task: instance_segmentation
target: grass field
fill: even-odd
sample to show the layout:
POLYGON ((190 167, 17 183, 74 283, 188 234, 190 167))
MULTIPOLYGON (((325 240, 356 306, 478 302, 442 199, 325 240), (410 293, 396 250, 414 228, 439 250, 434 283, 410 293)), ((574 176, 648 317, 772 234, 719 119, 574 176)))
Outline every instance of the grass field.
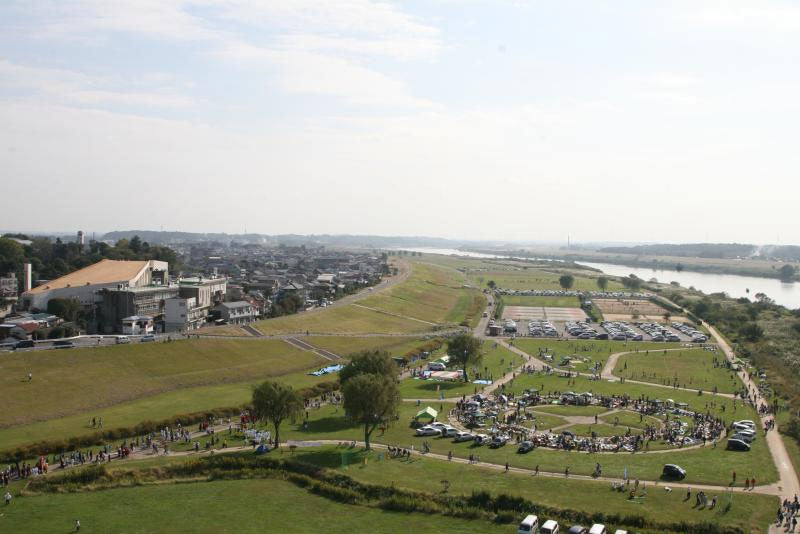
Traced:
POLYGON ((608 411, 607 408, 600 406, 577 406, 555 405, 541 405, 531 408, 537 411, 556 415, 569 416, 593 416, 608 411))
MULTIPOLYGON (((406 378, 400 384, 401 395, 405 398, 437 398, 440 392, 445 398, 459 396, 463 394, 470 395, 481 391, 484 386, 472 383, 477 370, 484 377, 488 376, 495 381, 522 364, 522 358, 501 346, 494 347, 491 342, 485 341, 482 349, 485 353, 480 368, 467 369, 470 382, 456 381, 422 380, 414 378, 406 378)), ((452 370, 458 370, 454 366, 452 370)))
POLYGON ((621 341, 549 339, 516 338, 513 345, 537 358, 540 350, 544 350, 548 353, 555 356, 553 365, 557 365, 562 356, 576 356, 581 360, 588 358, 589 362, 577 361, 574 370, 581 372, 589 372, 593 364, 598 363, 603 366, 611 354, 619 352, 640 350, 651 352, 668 348, 676 348, 676 343, 641 342, 621 341))
POLYGON ((268 319, 252 323, 253 327, 266 335, 293 333, 330 334, 393 334, 416 333, 431 331, 433 326, 424 322, 390 315, 352 304, 344 306, 321 310, 309 313, 304 313, 268 319))
POLYGON ((723 367, 715 367, 714 362, 725 362, 725 357, 721 351, 711 352, 700 349, 691 350, 662 352, 654 351, 647 355, 641 353, 624 355, 619 358, 614 370, 616 376, 625 377, 630 379, 660 384, 677 382, 683 386, 690 388, 711 391, 716 387, 718 392, 733 393, 740 390, 743 386, 736 373, 723 367))
POLYGON ((4 355, 0 362, 0 389, 3 393, 3 408, 0 412, 0 428, 74 415, 83 412, 94 412, 103 408, 183 388, 249 380, 280 375, 316 366, 324 360, 312 353, 300 350, 280 340, 232 339, 193 339, 162 343, 134 344, 92 348, 77 348, 66 351, 39 351, 4 355), (27 382, 28 372, 33 373, 33 381, 27 382))
POLYGON ((598 424, 576 424, 562 429, 562 431, 569 431, 578 436, 591 436, 593 432, 599 437, 625 436, 629 428, 630 428, 630 435, 642 434, 641 430, 634 427, 628 427, 621 425, 615 427, 607 424, 600 423, 598 424))
POLYGON ((434 323, 450 323, 457 324, 467 319, 472 319, 482 311, 486 301, 479 290, 464 288, 465 279, 464 275, 453 269, 412 260, 412 272, 408 279, 388 290, 371 296, 359 302, 362 305, 434 323), (472 304, 477 297, 477 304, 472 304))
POLYGON ((202 328, 193 332, 194 333, 209 336, 251 336, 251 333, 239 326, 233 325, 225 325, 221 326, 211 326, 202 328))
POLYGON ((502 299, 505 305, 514 306, 549 307, 580 307, 580 300, 576 297, 537 296, 509 295, 503 295, 502 299))
POLYGON ((19 497, 0 514, 0 529, 5 532, 47 533, 72 532, 75 519, 81 519, 81 533, 102 533, 198 532, 214 534, 229 532, 241 533, 286 532, 301 534, 315 534, 319 532, 349 534, 356 530, 392 534, 408 529, 424 532, 501 533, 508 532, 508 526, 499 526, 484 520, 465 520, 438 515, 388 512, 369 507, 341 504, 313 494, 288 482, 271 479, 166 484, 67 494, 19 497))
MULTIPOLYGON (((344 473, 360 481, 376 484, 386 484, 390 481, 399 487, 417 491, 438 492, 442 489, 441 479, 450 481, 449 494, 468 495, 474 490, 484 489, 493 494, 503 493, 523 497, 542 506, 587 511, 602 511, 609 514, 640 515, 652 521, 670 523, 680 519, 689 522, 710 521, 721 525, 740 528, 747 532, 763 532, 766 524, 772 519, 778 498, 760 495, 738 493, 733 497, 731 510, 724 514, 719 506, 715 511, 692 509, 692 504, 683 502, 684 494, 677 492, 667 493, 648 484, 648 496, 639 504, 631 503, 624 494, 609 491, 608 485, 603 482, 575 481, 559 478, 515 474, 474 466, 462 465, 418 457, 409 462, 396 460, 388 461, 376 461, 377 453, 371 453, 367 464, 347 469, 344 473)), ((297 451, 302 459, 335 468, 340 468, 340 453, 334 449, 297 451)), ((624 525, 606 525, 611 531, 624 525)), ((514 532, 514 526, 507 526, 505 532, 514 532)), ((633 529, 629 527, 629 531, 643 532, 640 528, 633 529)))
POLYGON ((401 356, 411 350, 424 344, 426 340, 419 338, 415 338, 392 336, 379 337, 379 336, 362 337, 340 336, 312 336, 303 338, 304 341, 318 348, 324 349, 343 357, 366 350, 377 350, 389 352, 393 356, 401 356))
MULTIPOLYGON (((257 380, 253 379, 242 382, 180 389, 102 408, 98 408, 84 413, 24 425, 20 425, 0 430, 0 451, 5 451, 21 445, 46 440, 66 439, 71 437, 89 435, 97 430, 91 427, 91 417, 103 417, 104 428, 131 427, 142 421, 156 421, 169 418, 176 415, 208 410, 221 407, 239 406, 249 402, 252 396, 252 386, 263 381, 265 377, 257 380)), ((297 388, 310 386, 317 383, 336 379, 336 375, 317 377, 309 376, 305 371, 301 371, 274 378, 297 388)), ((316 367, 330 362, 321 359, 316 367)))
MULTIPOLYGON (((468 443, 455 443, 446 438, 416 438, 409 424, 412 417, 420 408, 414 403, 405 402, 401 407, 399 420, 382 435, 376 430, 372 441, 406 447, 413 444, 418 451, 423 441, 429 442, 433 452, 447 454, 449 450, 455 455, 463 458, 476 451, 482 460, 503 465, 507 461, 512 466, 531 468, 538 464, 543 471, 561 473, 569 465, 573 473, 591 475, 598 461, 602 463, 605 472, 612 476, 621 476, 627 466, 631 478, 640 478, 646 480, 658 480, 664 463, 678 463, 688 471, 686 482, 693 483, 726 484, 730 481, 731 471, 735 470, 742 476, 755 476, 759 483, 768 483, 777 480, 777 473, 763 437, 756 439, 750 453, 727 452, 723 447, 713 448, 710 444, 706 447, 686 450, 674 450, 667 454, 653 453, 616 453, 590 454, 539 448, 525 455, 518 455, 514 446, 491 449, 484 447, 475 447, 468 443)), ((326 406, 310 413, 308 428, 304 430, 299 425, 288 425, 281 433, 288 439, 312 440, 317 439, 348 440, 362 439, 362 428, 345 419, 340 407, 326 406)), ((445 402, 427 403, 441 412, 450 410, 453 405, 445 402)))

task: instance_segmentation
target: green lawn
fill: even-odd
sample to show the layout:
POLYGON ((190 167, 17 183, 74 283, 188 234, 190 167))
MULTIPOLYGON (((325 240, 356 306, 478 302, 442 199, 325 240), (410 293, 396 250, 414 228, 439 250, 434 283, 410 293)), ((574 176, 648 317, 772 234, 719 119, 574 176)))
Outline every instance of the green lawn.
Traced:
POLYGON ((402 334, 432 331, 433 326, 424 322, 390 315, 351 304, 343 306, 257 321, 251 325, 265 335, 270 335, 307 332, 318 335, 333 334, 402 334))
MULTIPOLYGON (((494 280, 498 288, 517 289, 561 290, 559 279, 563 273, 533 268, 516 270, 508 269, 493 269, 471 276, 478 286, 477 277, 484 279, 484 284, 490 280, 494 280)), ((574 284, 571 290, 590 291, 599 291, 595 275, 580 275, 572 273, 574 277, 574 284)), ((611 291, 624 290, 623 285, 610 278, 607 290, 611 291)))
POLYGON ((483 390, 484 386, 471 382, 478 372, 483 377, 489 377, 493 380, 497 380, 507 373, 512 371, 522 364, 522 358, 499 345, 495 347, 492 341, 485 341, 482 348, 485 353, 480 367, 468 369, 470 382, 456 381, 424 380, 413 378, 405 378, 400 385, 401 395, 405 398, 438 398, 440 392, 446 398, 464 395, 470 395, 483 390))
POLYGON ((600 406, 578 406, 556 405, 541 405, 530 408, 539 412, 543 412, 565 416, 589 416, 598 415, 607 411, 607 408, 600 406))
POLYGON ((642 416, 641 414, 625 410, 621 410, 611 414, 600 417, 601 420, 612 425, 616 422, 620 426, 644 429, 646 425, 660 425, 660 420, 657 418, 649 416, 642 416))
POLYGON ((556 366, 562 356, 578 357, 573 370, 581 372, 589 372, 594 363, 598 363, 603 366, 611 354, 626 351, 647 351, 652 352, 669 348, 676 348, 676 343, 670 343, 599 340, 536 339, 523 337, 514 339, 514 345, 518 348, 537 358, 540 350, 545 350, 550 354, 556 354, 552 365, 556 366))
POLYGON ((503 295, 502 299, 505 305, 512 306, 547 307, 580 307, 580 302, 577 297, 555 296, 533 296, 511 295, 503 295))
MULTIPOLYGON (((0 430, 0 451, 5 451, 21 445, 45 440, 49 441, 93 434, 96 430, 90 425, 92 417, 102 417, 105 429, 134 426, 143 421, 156 421, 182 414, 214 409, 220 407, 239 406, 250 401, 252 394, 252 386, 261 382, 264 378, 233 383, 180 389, 98 409, 89 412, 0 430)), ((304 371, 282 376, 274 379, 291 384, 295 387, 306 387, 323 381, 336 380, 336 375, 317 377, 310 376, 304 371)), ((323 365, 329 361, 320 359, 317 365, 323 365)))
POLYGON ((247 533, 279 532, 316 534, 323 530, 327 533, 351 534, 355 530, 392 534, 408 529, 425 532, 506 533, 510 527, 496 525, 484 520, 465 520, 438 515, 386 512, 371 507, 340 504, 313 494, 288 482, 272 479, 237 480, 154 485, 78 493, 15 498, 12 505, 4 508, 0 517, 0 530, 7 532, 43 533, 72 532, 75 519, 81 519, 81 533, 147 533, 156 532, 247 533))
POLYGON ((661 352, 652 351, 647 355, 641 353, 621 356, 618 360, 613 373, 621 377, 660 384, 670 384, 677 379, 678 384, 690 388, 711 391, 716 387, 718 392, 731 393, 739 391, 743 386, 736 373, 723 367, 714 367, 714 361, 725 362, 725 356, 721 351, 713 352, 700 349, 691 350, 661 352))
POLYGON ((562 429, 562 431, 569 431, 578 436, 591 436, 593 431, 598 437, 625 436, 629 427, 631 435, 641 434, 643 432, 637 428, 620 425, 616 427, 606 424, 600 423, 595 425, 585 424, 578 424, 562 429))
POLYGON ((376 350, 385 351, 396 357, 402 356, 407 352, 426 343, 426 339, 392 336, 378 336, 362 337, 340 336, 310 336, 302 338, 302 340, 318 348, 324 349, 343 357, 366 350, 376 350))
POLYGON ((536 418, 532 421, 527 421, 523 423, 524 426, 531 427, 535 426, 536 430, 542 431, 567 424, 566 420, 555 415, 549 415, 542 412, 531 412, 536 418))
POLYGON ((41 351, 6 354, 0 360, 0 389, 3 393, 3 408, 0 412, 0 429, 57 418, 61 419, 84 412, 89 419, 105 408, 180 389, 282 375, 319 365, 325 360, 310 352, 298 349, 281 340, 235 339, 205 339, 201 338, 163 343, 133 344, 91 348, 77 348, 66 351, 41 351), (34 379, 29 383, 26 378, 30 371, 34 379))
MULTIPOLYGON (((733 496, 731 511, 723 513, 720 508, 714 511, 694 509, 692 503, 683 502, 684 494, 678 491, 669 493, 649 485, 647 496, 640 504, 631 503, 624 494, 609 491, 607 482, 576 481, 560 478, 524 475, 418 457, 409 462, 397 460, 377 461, 377 453, 371 453, 368 463, 346 469, 347 475, 363 482, 377 484, 393 483, 399 487, 417 491, 437 492, 442 490, 441 480, 449 480, 451 494, 469 495, 474 490, 484 489, 493 494, 503 493, 522 497, 543 506, 586 511, 602 511, 609 514, 640 515, 652 521, 668 523, 678 520, 690 522, 712 522, 720 525, 740 528, 747 532, 762 532, 773 516, 778 498, 763 495, 738 493, 733 496)), ((307 461, 335 468, 340 468, 340 453, 334 449, 298 450, 299 457, 307 461)), ((611 531, 624 525, 606 525, 611 531)), ((629 531, 642 532, 642 529, 629 527, 629 531)), ((512 525, 506 532, 514 532, 512 525)))
MULTIPOLYGON (((728 484, 732 470, 736 470, 742 477, 755 476, 760 484, 777 480, 777 473, 763 437, 757 438, 750 453, 726 451, 722 445, 713 449, 710 443, 707 447, 687 450, 676 450, 668 454, 652 453, 616 453, 593 454, 562 451, 544 448, 539 448, 525 455, 516 454, 516 448, 512 445, 496 449, 481 447, 476 448, 469 443, 456 443, 444 438, 416 437, 409 425, 411 418, 421 408, 409 402, 402 404, 399 420, 382 435, 377 429, 372 438, 376 442, 407 447, 413 445, 418 451, 423 441, 430 443, 432 450, 444 454, 451 450, 455 456, 465 457, 477 452, 483 461, 503 464, 507 461, 513 466, 532 468, 538 464, 543 471, 561 473, 569 465, 573 473, 591 475, 598 460, 603 464, 604 472, 612 476, 621 476, 627 466, 631 477, 647 480, 658 480, 664 463, 678 463, 688 471, 687 483, 728 484)), ((313 440, 318 439, 347 440, 359 440, 363 438, 363 429, 344 418, 341 408, 326 406, 310 412, 309 427, 304 431, 299 424, 282 427, 282 435, 287 439, 313 440)), ((423 403, 422 407, 429 405, 445 413, 452 408, 452 404, 437 402, 423 403)))

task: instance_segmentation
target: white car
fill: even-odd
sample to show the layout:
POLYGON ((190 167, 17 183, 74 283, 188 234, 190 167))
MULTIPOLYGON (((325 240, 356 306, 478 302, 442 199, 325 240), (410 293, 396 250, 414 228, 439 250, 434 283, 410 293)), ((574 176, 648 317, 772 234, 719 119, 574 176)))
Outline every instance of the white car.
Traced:
POLYGON ((441 431, 449 427, 450 426, 446 424, 441 422, 432 422, 429 426, 439 429, 441 431))
POLYGON ((488 444, 491 438, 488 435, 484 434, 477 434, 474 439, 476 445, 483 445, 488 444))
POLYGON ((740 420, 742 421, 738 421, 734 422, 734 425, 741 425, 748 426, 752 428, 755 428, 755 423, 751 420, 740 420))
POLYGON ((453 427, 449 426, 441 430, 441 433, 442 437, 454 437, 459 433, 458 429, 457 429, 453 427))
POLYGON ((460 442, 471 441, 475 439, 475 435, 469 432, 463 431, 459 432, 458 431, 454 437, 454 442, 460 442))
POLYGON ((437 428, 430 426, 424 426, 417 429, 415 434, 418 436, 436 436, 441 434, 441 430, 437 428))

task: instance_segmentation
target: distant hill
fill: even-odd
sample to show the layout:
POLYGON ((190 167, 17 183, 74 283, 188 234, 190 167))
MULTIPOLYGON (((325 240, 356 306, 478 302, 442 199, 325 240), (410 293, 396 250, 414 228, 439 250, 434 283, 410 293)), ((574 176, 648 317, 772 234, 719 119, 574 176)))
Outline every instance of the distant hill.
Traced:
POLYGON ((279 235, 210 233, 178 232, 142 230, 126 230, 106 233, 101 240, 116 241, 123 238, 130 239, 135 235, 151 244, 164 244, 218 242, 225 244, 233 242, 261 244, 277 246, 281 244, 297 246, 302 245, 318 245, 363 248, 431 247, 447 248, 478 243, 475 242, 416 236, 382 236, 360 235, 330 235, 326 234, 314 235, 284 234, 279 235))
POLYGON ((697 243, 695 244, 664 244, 642 245, 626 247, 607 247, 598 249, 599 252, 610 253, 655 256, 670 256, 723 259, 728 258, 750 257, 756 255, 759 247, 755 245, 734 243, 728 244, 706 243, 697 243))

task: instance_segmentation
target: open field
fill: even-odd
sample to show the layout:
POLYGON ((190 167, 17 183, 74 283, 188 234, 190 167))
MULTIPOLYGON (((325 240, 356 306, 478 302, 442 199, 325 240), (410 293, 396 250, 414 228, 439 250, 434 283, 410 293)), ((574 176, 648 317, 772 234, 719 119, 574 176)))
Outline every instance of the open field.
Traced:
MULTIPOLYGON (((730 481, 731 471, 735 469, 742 477, 755 476, 760 484, 772 482, 777 479, 777 473, 763 437, 757 438, 750 453, 727 451, 722 447, 714 448, 710 446, 684 450, 674 450, 668 453, 611 453, 593 454, 538 448, 525 455, 517 454, 514 445, 494 449, 475 447, 468 443, 457 443, 445 438, 417 438, 408 424, 414 414, 427 405, 406 402, 401 407, 399 420, 382 435, 377 430, 372 438, 375 442, 408 447, 412 444, 418 451, 423 441, 429 443, 433 452, 447 455, 450 450, 455 456, 466 458, 472 453, 478 453, 483 461, 532 469, 538 464, 543 471, 562 473, 568 465, 574 474, 591 475, 598 461, 602 463, 604 474, 621 477, 626 467, 632 479, 658 480, 664 463, 678 463, 688 471, 686 482, 725 485, 730 481)), ((359 440, 363 438, 363 429, 344 418, 341 407, 325 406, 311 411, 307 429, 303 429, 300 424, 286 425, 281 434, 288 439, 312 440, 317 439, 344 440, 359 440)), ((453 405, 445 402, 433 402, 428 404, 441 412, 450 410, 453 405)), ((739 418, 752 418, 753 411, 740 410, 739 418)))
POLYGON ((416 320, 390 315, 376 311, 354 304, 350 304, 307 314, 303 313, 257 321, 251 325, 265 335, 271 335, 292 333, 331 334, 401 334, 426 332, 433 330, 433 325, 416 320))
POLYGON ((424 344, 425 340, 421 338, 416 338, 392 336, 381 337, 377 336, 363 337, 339 336, 309 336, 301 339, 315 347, 327 350, 342 357, 346 357, 351 354, 367 350, 377 350, 389 352, 393 356, 401 356, 413 349, 424 344))
MULTIPOLYGON (((102 417, 105 429, 124 427, 132 427, 143 421, 156 421, 170 418, 176 415, 215 409, 213 408, 238 406, 248 403, 252 396, 252 387, 268 377, 240 382, 180 389, 106 407, 93 409, 83 413, 7 428, 0 430, 0 451, 6 451, 22 445, 45 440, 58 440, 93 434, 97 429, 91 427, 91 417, 102 417)), ((273 378, 297 388, 306 387, 325 381, 336 380, 336 375, 317 377, 309 375, 304 371, 273 378)), ((324 365, 329 361, 320 359, 314 368, 324 365)))
POLYGON ((677 347, 675 343, 598 340, 537 339, 527 338, 516 338, 513 343, 516 347, 541 360, 538 355, 540 351, 545 351, 549 354, 555 356, 552 365, 557 365, 562 356, 575 356, 580 360, 572 363, 576 366, 573 370, 581 372, 589 372, 594 364, 599 363, 601 369, 611 354, 626 351, 654 351, 677 347), (583 362, 585 358, 589 362, 583 362))
POLYGON ((6 354, 0 361, 0 389, 3 393, 3 408, 0 412, 0 428, 56 418, 62 418, 88 411, 90 417, 99 409, 183 388, 265 378, 290 373, 318 365, 325 360, 310 352, 300 350, 281 340, 233 339, 192 339, 163 343, 142 343, 93 348, 77 348, 66 351, 41 351, 6 354), (27 376, 30 371, 34 379, 28 383, 27 376))
POLYGON ((559 307, 576 308, 580 307, 580 302, 577 297, 559 296, 535 296, 513 295, 502 295, 502 299, 506 306, 519 306, 542 307, 559 307))
POLYGON ((192 332, 193 333, 208 336, 231 336, 235 337, 244 336, 250 336, 253 334, 239 326, 233 325, 223 325, 221 326, 210 326, 204 327, 192 332))
MULTIPOLYGON (((501 346, 494 347, 490 341, 485 341, 482 348, 485 353, 483 360, 479 368, 468 368, 468 376, 471 382, 457 381, 423 380, 414 378, 406 378, 400 384, 401 395, 405 398, 438 398, 440 393, 446 398, 464 395, 470 395, 481 391, 484 386, 472 383, 477 373, 482 377, 488 377, 492 380, 497 380, 507 373, 512 371, 522 363, 522 358, 501 346)), ((459 370, 455 367, 452 367, 451 370, 459 370)))
POLYGON ((465 279, 463 274, 453 269, 426 263, 411 261, 413 271, 407 280, 388 290, 364 299, 359 303, 365 306, 434 323, 451 323, 456 324, 480 315, 485 305, 485 299, 479 290, 464 288, 465 279))
POLYGON ((216 534, 222 532, 285 532, 317 534, 322 524, 326 533, 350 534, 355 530, 392 534, 410 528, 422 532, 502 533, 508 531, 508 526, 497 526, 485 520, 465 520, 438 515, 388 512, 368 507, 342 504, 311 493, 288 482, 271 479, 253 479, 154 485, 78 493, 15 498, 12 506, 4 508, 0 521, 0 527, 5 532, 48 533, 73 531, 74 519, 81 519, 81 532, 199 532, 216 534))
POLYGON ((602 423, 596 424, 578 424, 567 427, 561 430, 571 432, 577 436, 591 436, 593 432, 597 437, 603 437, 622 436, 626 435, 629 429, 631 435, 641 434, 643 430, 633 427, 628 427, 621 425, 616 426, 602 423))
POLYGON ((722 393, 735 393, 743 387, 735 372, 717 365, 725 361, 725 357, 720 351, 712 352, 700 349, 665 352, 652 351, 648 354, 631 354, 620 356, 614 370, 615 375, 633 380, 670 385, 676 381, 683 387, 708 391, 716 390, 722 393))

